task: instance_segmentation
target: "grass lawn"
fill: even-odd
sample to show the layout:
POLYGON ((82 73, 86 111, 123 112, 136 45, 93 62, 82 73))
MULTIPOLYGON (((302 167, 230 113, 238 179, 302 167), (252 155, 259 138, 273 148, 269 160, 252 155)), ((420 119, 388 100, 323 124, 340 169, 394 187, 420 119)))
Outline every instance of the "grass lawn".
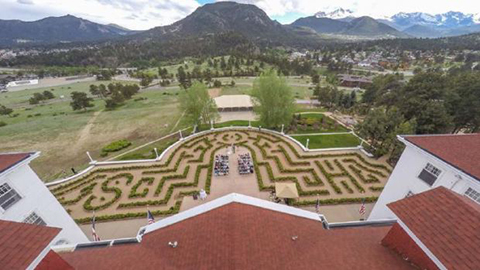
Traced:
MULTIPOLYGON (((232 126, 248 127, 249 123, 249 121, 247 120, 235 120, 233 121, 224 122, 222 123, 218 123, 214 124, 214 127, 217 128, 231 127, 232 126)), ((210 129, 210 125, 202 125, 200 128, 200 130, 208 130, 210 129)), ((251 121, 251 126, 253 127, 257 127, 259 126, 259 122, 257 121, 251 121)))
POLYGON ((115 159, 120 161, 125 160, 132 160, 151 159, 155 159, 156 155, 154 150, 156 147, 159 155, 164 151, 170 146, 175 143, 179 139, 176 137, 171 137, 166 139, 165 139, 149 145, 115 159))
POLYGON ((297 129, 289 129, 288 134, 300 134, 323 133, 328 133, 345 132, 349 132, 346 128, 339 124, 333 119, 323 114, 319 113, 313 113, 309 114, 301 114, 300 119, 294 118, 297 123, 297 129))
POLYGON ((354 147, 360 145, 360 140, 353 135, 349 134, 340 134, 338 135, 327 135, 305 136, 291 136, 295 139, 301 143, 305 146, 308 138, 309 140, 309 149, 318 149, 333 148, 354 147))
MULTIPOLYGON (((85 152, 89 151, 95 160, 103 160, 100 156, 101 148, 116 140, 128 139, 133 145, 122 151, 110 154, 106 159, 143 144, 169 134, 182 114, 178 107, 177 93, 181 90, 170 90, 166 91, 152 90, 139 93, 118 108, 112 111, 106 110, 104 101, 97 98, 93 102, 95 106, 84 112, 74 112, 69 104, 70 93, 74 91, 88 92, 89 86, 92 82, 87 82, 61 86, 11 92, 0 95, 0 103, 14 110, 13 114, 20 114, 16 117, 0 116, 0 120, 8 124, 0 129, 0 152, 42 151, 41 156, 32 162, 32 167, 44 181, 48 181, 71 175, 71 167, 75 168, 77 172, 88 164, 88 158, 85 152), (33 106, 28 103, 28 99, 36 92, 42 92, 49 89, 57 97, 45 103, 33 106), (144 99, 134 101, 139 98, 144 99)), ((181 121, 176 130, 185 127, 185 122, 181 121)), ((103 82, 93 82, 98 85, 103 82)))
POLYGON ((322 107, 315 107, 307 106, 297 105, 296 112, 297 113, 317 112, 327 112, 328 110, 326 108, 322 107))
POLYGON ((253 88, 249 86, 237 85, 233 87, 229 86, 224 86, 223 85, 222 90, 220 95, 250 95, 252 89, 253 88))

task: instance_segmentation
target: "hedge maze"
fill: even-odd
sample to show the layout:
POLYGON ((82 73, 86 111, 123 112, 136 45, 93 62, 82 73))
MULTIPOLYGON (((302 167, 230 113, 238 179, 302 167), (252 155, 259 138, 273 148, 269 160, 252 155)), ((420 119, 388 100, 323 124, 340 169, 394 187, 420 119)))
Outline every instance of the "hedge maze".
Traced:
POLYGON ((184 196, 190 196, 203 188, 210 194, 213 175, 213 166, 215 154, 220 150, 229 147, 233 144, 250 152, 254 163, 258 190, 268 192, 274 189, 275 182, 292 182, 296 184, 300 197, 294 204, 300 206, 314 205, 319 198, 322 204, 356 203, 364 199, 368 202, 375 201, 382 190, 391 171, 387 165, 371 160, 357 151, 308 153, 287 138, 279 135, 247 129, 216 131, 190 139, 169 150, 161 161, 154 163, 146 163, 131 165, 116 165, 100 167, 84 176, 50 188, 51 192, 75 219, 79 223, 89 222, 94 210, 97 221, 103 221, 145 217, 147 206, 155 216, 173 214, 179 212, 184 196))

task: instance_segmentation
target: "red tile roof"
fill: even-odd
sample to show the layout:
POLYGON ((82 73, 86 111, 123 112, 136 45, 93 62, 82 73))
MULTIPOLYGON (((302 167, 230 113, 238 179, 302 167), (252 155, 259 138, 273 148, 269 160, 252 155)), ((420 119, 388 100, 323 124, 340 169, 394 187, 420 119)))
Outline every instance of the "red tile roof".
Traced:
POLYGON ((281 269, 411 269, 410 265, 392 251, 380 244, 381 240, 391 227, 363 227, 325 230, 319 221, 309 219, 240 203, 230 203, 225 205, 145 234, 141 243, 107 247, 82 249, 72 252, 58 254, 76 269, 281 269), (178 241, 178 246, 174 249, 167 244, 171 241, 178 241), (295 241, 291 238, 295 236, 299 237, 295 241))
POLYGON ((0 268, 5 269, 24 269, 30 265, 55 237, 60 231, 60 229, 50 227, 0 220, 0 268))
POLYGON ((72 270, 75 269, 64 260, 55 252, 51 250, 49 252, 37 266, 35 269, 38 270, 72 270))
POLYGON ((422 242, 448 269, 478 269, 480 262, 480 253, 477 251, 480 246, 480 205, 465 197, 457 194, 443 187, 437 188, 387 205, 398 217, 422 242))
POLYGON ((476 134, 454 135, 443 135, 421 136, 404 136, 405 139, 433 155, 441 159, 477 179, 480 180, 480 133, 474 133, 476 134))
POLYGON ((0 154, 0 173, 6 170, 22 161, 31 156, 32 153, 15 153, 13 154, 0 154))

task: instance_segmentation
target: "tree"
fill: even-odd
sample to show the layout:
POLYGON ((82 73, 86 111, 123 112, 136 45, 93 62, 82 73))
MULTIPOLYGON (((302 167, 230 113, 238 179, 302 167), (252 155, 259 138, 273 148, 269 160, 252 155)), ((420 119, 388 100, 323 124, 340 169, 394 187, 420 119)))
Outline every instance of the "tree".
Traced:
POLYGON ((13 111, 13 109, 9 108, 5 107, 7 106, 1 105, 0 106, 0 115, 6 115, 10 116, 13 111))
POLYGON ((453 116, 453 120, 454 126, 453 133, 457 132, 463 129, 470 132, 478 132, 480 129, 480 74, 477 72, 469 72, 467 73, 462 73, 449 79, 450 84, 449 91, 447 94, 446 104, 449 114, 453 116))
POLYGON ((312 75, 312 84, 319 84, 320 82, 320 75, 316 73, 312 75))
POLYGON ((417 122, 417 134, 435 134, 448 132, 453 126, 452 120, 447 110, 445 101, 447 97, 448 80, 443 74, 435 72, 421 73, 413 77, 405 86, 400 93, 400 97, 398 101, 398 105, 401 111, 407 120, 415 118, 417 122))
POLYGON ((204 84, 199 82, 195 82, 192 86, 185 91, 180 98, 181 107, 185 112, 189 122, 195 125, 202 123, 206 124, 219 118, 218 111, 215 102, 209 95, 207 86, 204 84))
POLYGON ((234 80, 233 79, 230 83, 231 88, 232 87, 235 87, 236 84, 234 80))
POLYGON ((99 89, 100 88, 96 85, 92 85, 94 84, 90 85, 89 90, 92 95, 101 97, 99 89))
POLYGON ((215 80, 213 86, 216 88, 220 88, 222 86, 222 82, 218 80, 215 80))
POLYGON ((153 78, 149 76, 146 76, 142 78, 140 84, 142 86, 145 88, 150 85, 153 81, 153 78))
POLYGON ((53 93, 47 90, 46 89, 43 93, 43 97, 45 100, 49 99, 53 99, 55 97, 53 93))
POLYGON ((367 139, 375 150, 375 155, 380 156, 388 153, 393 141, 397 134, 397 130, 401 123, 403 123, 404 119, 402 115, 398 109, 394 107, 387 110, 383 107, 379 107, 371 110, 367 115, 362 123, 358 124, 356 127, 357 132, 364 138, 367 139))
POLYGON ((178 69, 177 73, 177 77, 180 84, 184 89, 186 89, 191 85, 187 77, 187 75, 183 67, 181 65, 178 69))
POLYGON ((110 94, 109 90, 107 88, 104 84, 100 84, 98 88, 99 92, 100 95, 104 98, 110 94))
POLYGON ((295 109, 295 101, 292 89, 287 85, 286 81, 283 77, 279 77, 274 70, 269 70, 264 73, 258 78, 254 82, 252 93, 254 108, 260 119, 263 126, 275 128, 281 125, 290 123, 295 109))
POLYGON ((83 109, 85 111, 89 108, 94 106, 95 105, 91 103, 93 100, 93 98, 88 97, 86 93, 82 92, 75 92, 77 91, 73 92, 72 91, 71 96, 72 100, 70 104, 73 110, 79 110, 83 109))

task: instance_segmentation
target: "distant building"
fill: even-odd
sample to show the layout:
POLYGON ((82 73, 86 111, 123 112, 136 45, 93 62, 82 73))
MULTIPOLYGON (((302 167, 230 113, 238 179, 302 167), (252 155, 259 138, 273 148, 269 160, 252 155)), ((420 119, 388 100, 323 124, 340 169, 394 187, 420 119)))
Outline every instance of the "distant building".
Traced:
POLYGON ((251 96, 247 95, 225 95, 214 98, 214 100, 219 111, 221 112, 244 111, 252 111, 253 109, 253 104, 251 98, 251 96))
POLYGON ((395 218, 394 213, 387 208, 387 204, 412 195, 419 193, 441 186, 445 187, 457 193, 465 196, 475 202, 480 204, 480 134, 453 135, 450 134, 446 135, 433 135, 399 136, 398 139, 406 145, 405 149, 368 219, 373 220, 387 218, 395 218))
POLYGON ((0 219, 61 228, 64 229, 58 234, 57 241, 53 244, 71 244, 88 241, 85 235, 66 211, 60 204, 28 164, 40 155, 38 153, 18 153, 0 154, 0 219))
POLYGON ((339 74, 338 77, 340 82, 340 86, 346 87, 357 88, 364 88, 372 84, 372 79, 366 77, 353 75, 345 74, 339 74))

